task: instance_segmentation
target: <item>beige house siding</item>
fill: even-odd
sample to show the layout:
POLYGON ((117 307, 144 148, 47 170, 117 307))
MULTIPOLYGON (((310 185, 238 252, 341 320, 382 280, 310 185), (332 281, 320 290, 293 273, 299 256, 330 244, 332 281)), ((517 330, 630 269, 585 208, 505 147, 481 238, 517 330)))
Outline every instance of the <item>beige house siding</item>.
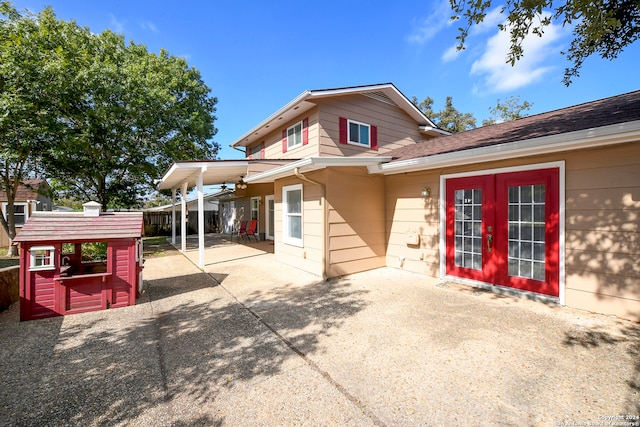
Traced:
MULTIPOLYGON (((321 276, 322 269, 323 210, 321 204, 321 187, 301 180, 296 177, 292 177, 276 181, 274 189, 274 201, 275 255, 277 260, 285 264, 292 265, 302 270, 321 276), (302 184, 303 210, 303 247, 283 243, 283 215, 282 202, 283 198, 282 187, 295 184, 302 184)), ((315 181, 324 182, 324 171, 306 174, 307 177, 315 181)))
POLYGON ((381 267, 385 267, 385 222, 384 199, 384 178, 380 176, 373 176, 368 174, 366 168, 332 168, 327 170, 328 231, 329 241, 327 273, 329 277, 337 276, 381 267))
POLYGON ((274 160, 270 161, 266 160, 264 161, 255 161, 248 164, 247 172, 247 176, 251 176, 283 165, 289 163, 289 161, 281 160, 282 161, 274 160))
MULTIPOLYGON (((318 114, 317 109, 312 109, 290 121, 283 123, 266 136, 264 139, 251 146, 259 145, 263 140, 265 144, 265 159, 301 159, 307 157, 314 157, 318 156, 318 114), (304 119, 308 117, 308 144, 290 149, 284 154, 282 150, 282 131, 304 119)), ((247 147, 247 153, 250 153, 250 147, 247 147)))
POLYGON ((566 304, 573 307, 640 320, 640 142, 586 151, 567 156, 566 191, 566 304))
POLYGON ((565 302, 567 306, 640 320, 640 220, 640 142, 601 148, 527 158, 525 163, 520 159, 397 175, 386 176, 387 234, 387 266, 399 267, 399 257, 405 257, 403 268, 437 277, 439 273, 439 175, 477 170, 481 172, 488 169, 565 160, 565 302), (418 247, 405 244, 406 231, 416 231, 422 236, 418 247), (431 187, 431 197, 423 200, 419 192, 426 186, 431 187))
POLYGON ((386 176, 386 223, 387 241, 386 262, 388 266, 401 268, 435 277, 439 277, 439 242, 440 236, 439 223, 439 171, 429 171, 386 176), (417 245, 407 243, 408 233, 417 233, 420 241, 417 245), (424 187, 430 187, 432 196, 424 199, 421 194, 424 187))
POLYGON ((324 101, 318 100, 318 112, 320 124, 319 133, 319 147, 320 155, 329 156, 372 156, 385 153, 390 150, 421 141, 425 139, 425 135, 421 134, 418 129, 418 124, 399 107, 361 95, 352 95, 324 101), (350 119, 371 125, 377 126, 378 144, 379 149, 377 151, 353 145, 339 143, 339 117, 350 119))

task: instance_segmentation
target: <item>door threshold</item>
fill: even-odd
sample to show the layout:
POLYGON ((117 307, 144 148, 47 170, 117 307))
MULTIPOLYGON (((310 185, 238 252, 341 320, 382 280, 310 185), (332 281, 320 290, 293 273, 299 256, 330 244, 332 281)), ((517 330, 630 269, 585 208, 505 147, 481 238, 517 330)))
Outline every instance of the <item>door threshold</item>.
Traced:
POLYGON ((560 298, 528 291, 497 285, 462 278, 454 276, 445 276, 437 286, 445 287, 449 284, 457 284, 482 289, 493 293, 525 299, 550 305, 561 306, 560 302, 560 298))

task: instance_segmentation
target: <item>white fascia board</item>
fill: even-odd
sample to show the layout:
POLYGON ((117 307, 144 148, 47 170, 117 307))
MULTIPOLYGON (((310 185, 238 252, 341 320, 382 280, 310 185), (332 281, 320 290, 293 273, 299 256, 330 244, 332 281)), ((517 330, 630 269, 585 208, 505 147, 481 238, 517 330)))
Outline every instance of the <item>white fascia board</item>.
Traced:
POLYGON ((592 148, 635 141, 640 142, 640 120, 550 136, 506 143, 493 146, 483 147, 412 159, 379 165, 373 165, 368 168, 370 174, 394 174, 468 164, 509 159, 513 158, 592 148))
POLYGON ((273 182, 274 180, 294 175, 297 168, 300 172, 308 172, 328 167, 370 167, 391 161, 392 157, 386 156, 374 157, 311 157, 303 159, 250 176, 244 179, 246 183, 258 183, 273 182))
POLYGON ((428 126, 419 126, 419 130, 420 132, 436 136, 446 136, 451 135, 451 133, 445 130, 434 127, 428 126))

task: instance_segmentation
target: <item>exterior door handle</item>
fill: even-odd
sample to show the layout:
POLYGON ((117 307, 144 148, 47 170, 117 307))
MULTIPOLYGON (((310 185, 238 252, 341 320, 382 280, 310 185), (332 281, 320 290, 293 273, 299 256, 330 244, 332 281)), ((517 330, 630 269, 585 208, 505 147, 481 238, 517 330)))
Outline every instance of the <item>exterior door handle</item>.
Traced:
POLYGON ((492 244, 493 238, 492 234, 488 234, 487 237, 487 246, 488 252, 491 252, 492 250, 492 244))

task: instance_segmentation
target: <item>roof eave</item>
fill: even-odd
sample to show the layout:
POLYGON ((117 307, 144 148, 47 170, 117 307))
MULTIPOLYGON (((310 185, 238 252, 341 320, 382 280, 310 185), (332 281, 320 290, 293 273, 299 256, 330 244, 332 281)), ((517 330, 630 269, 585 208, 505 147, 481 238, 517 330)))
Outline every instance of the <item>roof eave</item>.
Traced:
POLYGON ((310 157, 297 161, 245 178, 246 183, 268 183, 283 178, 294 175, 296 170, 303 172, 308 172, 329 167, 369 167, 391 161, 393 159, 388 156, 381 156, 377 157, 310 157))

